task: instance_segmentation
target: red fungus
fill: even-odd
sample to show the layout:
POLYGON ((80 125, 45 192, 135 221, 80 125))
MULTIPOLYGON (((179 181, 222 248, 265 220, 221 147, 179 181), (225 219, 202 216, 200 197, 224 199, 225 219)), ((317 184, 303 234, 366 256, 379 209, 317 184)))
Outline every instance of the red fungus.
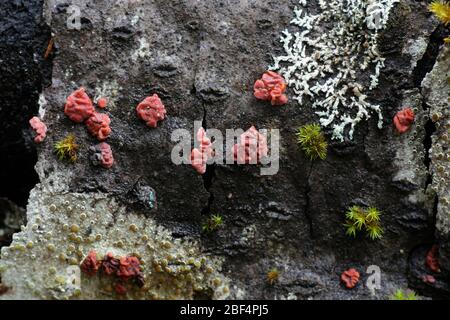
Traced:
POLYGON ((107 114, 99 113, 94 113, 85 123, 90 133, 94 136, 100 141, 107 139, 111 132, 111 128, 109 126, 110 122, 110 118, 107 114))
POLYGON ((213 156, 213 151, 211 147, 211 140, 206 137, 206 133, 204 128, 200 128, 197 133, 197 140, 200 144, 200 148, 194 148, 191 152, 191 164, 199 174, 205 174, 206 170, 207 159, 213 156))
POLYGON ((267 101, 271 101, 272 106, 278 106, 286 104, 288 102, 288 98, 284 93, 286 89, 287 85, 283 77, 275 72, 271 71, 267 71, 267 72, 263 74, 262 78, 256 81, 254 85, 254 95, 257 99, 267 101))
POLYGON ((341 281, 345 284, 346 288, 351 289, 355 287, 359 280, 360 276, 359 272, 356 269, 352 268, 343 272, 341 276, 341 281))
POLYGON ((108 100, 105 98, 100 98, 97 102, 98 107, 102 109, 106 108, 107 104, 108 104, 108 100))
POLYGON ((85 273, 90 276, 92 276, 96 274, 100 266, 100 261, 97 260, 97 255, 95 251, 91 250, 88 255, 83 261, 80 266, 80 269, 85 273))
POLYGON ((126 294, 127 293, 127 289, 124 284, 120 283, 116 283, 114 286, 114 289, 117 294, 122 295, 126 294))
POLYGON ((235 144, 233 148, 234 158, 239 164, 257 163, 260 162, 261 158, 267 156, 268 149, 267 144, 267 139, 263 134, 259 133, 257 129, 253 126, 240 136, 240 144, 235 144))
POLYGON ((102 263, 102 268, 103 272, 107 275, 112 275, 117 273, 119 269, 120 265, 120 260, 114 257, 115 256, 111 253, 108 253, 105 257, 102 263))
POLYGON ((120 258, 120 264, 119 269, 117 273, 117 276, 124 280, 127 280, 131 278, 135 278, 142 274, 141 271, 141 267, 140 262, 138 258, 133 256, 126 256, 128 257, 124 257, 120 258))
POLYGON ((437 281, 436 280, 432 275, 425 275, 422 277, 422 281, 426 283, 433 284, 437 281))
POLYGON ((413 110, 410 108, 406 108, 396 113, 394 120, 394 124, 398 133, 402 134, 409 130, 411 126, 414 121, 415 117, 413 110))
POLYGON ((166 115, 166 109, 158 95, 154 93, 154 95, 146 98, 137 106, 136 110, 138 115, 140 119, 144 120, 149 127, 156 128, 157 126, 157 122, 163 120, 166 115))
POLYGON ((47 126, 37 117, 33 117, 29 122, 31 127, 35 131, 37 135, 35 136, 34 141, 36 143, 40 143, 45 139, 47 130, 47 126))
POLYGON ((97 146, 93 146, 89 149, 94 153, 91 157, 91 159, 94 165, 99 165, 107 169, 112 167, 114 163, 114 160, 112 151, 110 145, 104 142, 101 143, 96 145, 97 146))
POLYGON ((78 123, 82 123, 94 114, 95 110, 91 100, 85 91, 85 88, 81 87, 81 88, 72 93, 67 99, 64 112, 71 120, 78 123))
POLYGON ((439 249, 438 245, 433 245, 431 249, 428 252, 426 256, 426 265, 431 271, 436 272, 440 272, 440 265, 438 259, 438 249, 439 249))

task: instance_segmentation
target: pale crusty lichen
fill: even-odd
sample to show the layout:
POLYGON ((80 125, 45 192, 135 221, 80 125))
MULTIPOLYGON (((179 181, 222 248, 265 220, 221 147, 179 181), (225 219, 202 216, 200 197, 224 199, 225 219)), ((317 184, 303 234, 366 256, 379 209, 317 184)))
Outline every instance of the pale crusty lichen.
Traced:
POLYGON ((28 207, 28 224, 22 227, 22 232, 15 234, 11 245, 1 249, 0 272, 2 283, 10 289, 0 298, 5 299, 105 299, 116 298, 141 299, 191 299, 197 296, 219 299, 226 298, 229 294, 228 279, 221 274, 221 259, 203 254, 197 242, 174 239, 168 231, 143 214, 128 211, 111 197, 101 193, 79 194, 75 193, 55 194, 46 193, 38 186, 32 191, 28 207), (101 257, 110 252, 117 256, 136 255, 142 261, 145 283, 143 288, 133 288, 124 296, 119 296, 114 292, 111 278, 100 274, 90 277, 78 271, 78 267, 90 250, 95 250, 101 257), (81 284, 73 283, 73 271, 80 273, 81 284))
POLYGON ((284 55, 274 58, 274 64, 269 69, 277 70, 284 76, 295 95, 294 99, 302 105, 305 97, 309 97, 323 127, 333 128, 333 139, 343 140, 346 135, 352 140, 356 124, 371 117, 371 113, 375 112, 379 118, 378 127, 382 127, 382 114, 380 106, 368 102, 366 92, 377 87, 379 75, 385 60, 378 52, 377 39, 378 33, 386 26, 390 12, 397 0, 336 0, 328 1, 322 0, 312 1, 300 0, 301 8, 294 8, 295 18, 291 21, 292 29, 296 28, 295 32, 286 29, 282 34, 281 40, 285 51, 284 55))

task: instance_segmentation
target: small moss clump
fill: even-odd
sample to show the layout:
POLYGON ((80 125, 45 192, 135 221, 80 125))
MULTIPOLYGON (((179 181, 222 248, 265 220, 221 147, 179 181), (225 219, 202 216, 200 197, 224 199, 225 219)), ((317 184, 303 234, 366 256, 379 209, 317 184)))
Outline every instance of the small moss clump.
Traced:
POLYGON ((373 240, 379 239, 382 237, 383 231, 380 225, 380 218, 381 214, 379 210, 373 207, 371 207, 364 209, 358 206, 353 206, 346 212, 346 223, 343 225, 347 228, 346 234, 355 238, 357 233, 363 229, 365 230, 369 238, 373 240))
POLYGON ((220 228, 223 224, 223 220, 222 216, 218 215, 211 215, 205 223, 203 224, 202 229, 203 231, 208 233, 211 232, 215 231, 220 228))
POLYGON ((410 290, 407 290, 405 291, 401 289, 397 289, 396 292, 389 297, 389 300, 421 300, 421 297, 417 295, 414 291, 410 290))
POLYGON ((322 131, 320 125, 316 124, 310 124, 302 127, 298 129, 297 135, 297 139, 298 143, 301 147, 305 153, 307 157, 311 160, 315 160, 319 158, 322 160, 326 159, 327 153, 328 144, 322 131))
POLYGON ((75 162, 77 159, 77 151, 79 147, 78 146, 76 142, 76 138, 74 134, 70 134, 63 139, 57 142, 54 147, 56 153, 60 160, 67 160, 71 162, 75 162))
POLYGON ((269 284, 272 285, 276 282, 278 281, 280 273, 276 268, 272 268, 267 274, 266 279, 269 284))
POLYGON ((446 26, 450 23, 450 3, 446 1, 440 0, 435 0, 429 5, 429 9, 438 19, 438 20, 446 26))

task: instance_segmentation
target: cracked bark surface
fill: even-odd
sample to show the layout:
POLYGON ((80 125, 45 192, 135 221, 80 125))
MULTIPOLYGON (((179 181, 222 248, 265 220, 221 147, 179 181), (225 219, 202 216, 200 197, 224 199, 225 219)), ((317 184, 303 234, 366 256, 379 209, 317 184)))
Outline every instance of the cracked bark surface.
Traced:
POLYGON ((386 58, 386 66, 380 77, 380 85, 369 98, 381 105, 385 119, 383 130, 377 129, 376 118, 359 125, 353 141, 331 142, 327 159, 311 163, 297 147, 295 133, 298 127, 317 121, 310 105, 291 102, 278 109, 253 99, 253 82, 264 72, 274 56, 280 53, 279 34, 289 24, 296 1, 149 1, 131 2, 99 1, 94 4, 82 1, 82 30, 68 30, 66 26, 68 1, 47 0, 44 13, 55 37, 55 53, 52 84, 43 91, 46 101, 44 119, 50 129, 47 140, 39 149, 38 174, 46 192, 55 194, 101 192, 119 201, 131 211, 139 211, 144 219, 151 218, 169 230, 174 238, 197 239, 206 253, 224 258, 223 271, 231 280, 231 298, 279 298, 293 296, 299 299, 384 299, 396 289, 409 287, 427 296, 437 298, 448 297, 448 236, 444 210, 438 214, 439 199, 447 196, 429 190, 435 176, 428 171, 435 166, 428 150, 438 134, 428 116, 435 111, 437 98, 430 98, 429 90, 423 90, 422 81, 433 68, 442 46, 442 36, 445 31, 427 12, 425 1, 401 1, 392 13, 388 27, 380 36, 380 50, 386 58), (194 137, 194 121, 201 121, 206 129, 259 128, 279 128, 281 132, 280 171, 275 176, 261 176, 257 166, 208 165, 206 173, 202 178, 189 166, 174 166, 170 160, 172 131, 179 128, 189 129, 194 137), (111 118, 112 135, 108 140, 117 163, 110 171, 94 168, 89 161, 88 147, 96 143, 82 125, 74 125, 62 114, 66 97, 80 86, 85 86, 91 98, 103 87, 113 103, 105 110, 111 118), (345 210, 353 204, 377 206, 382 212, 383 239, 374 242, 364 238, 348 239, 343 226, 345 210), (169 117, 153 130, 137 119, 134 109, 141 100, 152 93, 158 93, 166 106, 169 117), (81 146, 78 161, 73 165, 58 162, 53 153, 53 144, 71 132, 75 133, 81 146), (420 278, 429 272, 424 265, 426 250, 437 241, 443 248, 443 272, 436 276, 437 284, 424 284, 420 278), (417 109, 414 129, 402 136, 395 135, 391 120, 396 112, 407 105, 417 109), (349 267, 357 268, 363 277, 360 283, 353 291, 345 290, 339 282, 339 275, 349 267), (375 296, 363 285, 369 276, 364 271, 371 265, 378 265, 382 272, 382 286, 375 296), (201 233, 202 223, 208 214, 221 214, 225 222, 223 228, 212 234, 201 233), (272 287, 266 283, 265 274, 274 267, 281 271, 281 280, 272 287), (150 208, 140 195, 150 189, 156 192, 157 208, 150 208), (436 231, 436 220, 442 222, 436 231))

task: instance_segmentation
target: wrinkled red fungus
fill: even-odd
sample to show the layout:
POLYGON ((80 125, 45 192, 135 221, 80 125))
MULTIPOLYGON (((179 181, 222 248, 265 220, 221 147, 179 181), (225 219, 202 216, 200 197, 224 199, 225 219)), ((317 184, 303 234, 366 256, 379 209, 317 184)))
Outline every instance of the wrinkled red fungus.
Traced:
POLYGON ((40 143, 45 139, 47 130, 47 126, 37 117, 33 117, 29 122, 31 127, 36 133, 37 134, 34 139, 35 144, 36 143, 40 143))
POLYGON ((101 262, 97 260, 97 255, 95 251, 91 250, 88 255, 83 261, 80 266, 80 269, 85 273, 90 276, 92 276, 96 274, 99 269, 101 262))
POLYGON ((351 289, 355 287, 359 280, 360 276, 359 272, 356 269, 352 268, 343 272, 341 276, 341 281, 345 284, 346 288, 351 289))
POLYGON ((102 263, 102 268, 103 272, 107 275, 111 275, 115 274, 119 271, 120 261, 119 259, 115 258, 113 254, 112 253, 108 253, 105 257, 102 263))
POLYGON ((94 114, 95 110, 91 100, 85 91, 85 88, 81 87, 81 88, 72 93, 67 99, 64 112, 71 120, 78 123, 82 123, 94 114))
POLYGON ((433 284, 437 281, 436 280, 432 275, 424 275, 422 278, 423 282, 431 284, 433 284))
POLYGON ((138 115, 140 119, 144 120, 149 127, 156 128, 157 126, 157 122, 163 120, 166 115, 166 109, 158 95, 154 93, 154 95, 146 98, 137 106, 136 110, 138 115))
POLYGON ((199 148, 194 148, 191 152, 191 164, 199 174, 205 174, 206 170, 207 159, 213 156, 213 151, 211 147, 211 140, 206 137, 206 133, 204 128, 200 128, 197 133, 197 140, 200 144, 199 148))
POLYGON ((272 106, 278 106, 286 104, 288 102, 288 98, 284 93, 286 89, 287 85, 283 77, 275 72, 271 71, 267 71, 267 72, 263 74, 262 78, 256 81, 254 85, 254 95, 257 99, 267 101, 271 101, 272 106))
POLYGON ((107 104, 108 104, 108 100, 105 98, 100 98, 97 102, 98 107, 102 109, 106 108, 107 104))
POLYGON ((431 249, 428 252, 426 258, 426 265, 431 271, 436 272, 440 272, 440 265, 438 259, 438 249, 439 249, 438 245, 433 245, 431 249))
POLYGON ((114 163, 114 160, 112 151, 110 145, 104 142, 101 143, 91 147, 90 149, 93 153, 91 157, 91 159, 94 165, 99 165, 107 169, 112 167, 114 163))
POLYGON ((94 136, 100 141, 107 139, 111 132, 111 128, 109 126, 110 122, 110 118, 107 114, 99 113, 94 113, 85 123, 90 133, 94 136))
POLYGON ((141 271, 141 267, 140 262, 138 258, 133 256, 126 256, 128 257, 124 257, 120 258, 120 264, 119 269, 116 275, 124 280, 127 280, 131 278, 135 278, 142 274, 141 271))
POLYGON ((233 146, 234 158, 239 164, 258 163, 260 162, 261 158, 267 156, 268 150, 266 137, 262 134, 253 126, 240 136, 240 143, 233 146))
POLYGON ((117 283, 114 285, 114 289, 117 294, 122 295, 123 295, 127 293, 127 288, 123 285, 125 284, 120 283, 117 283))
POLYGON ((398 133, 402 134, 409 130, 411 126, 414 121, 415 117, 413 110, 410 108, 406 108, 396 113, 394 120, 394 124, 398 133))

